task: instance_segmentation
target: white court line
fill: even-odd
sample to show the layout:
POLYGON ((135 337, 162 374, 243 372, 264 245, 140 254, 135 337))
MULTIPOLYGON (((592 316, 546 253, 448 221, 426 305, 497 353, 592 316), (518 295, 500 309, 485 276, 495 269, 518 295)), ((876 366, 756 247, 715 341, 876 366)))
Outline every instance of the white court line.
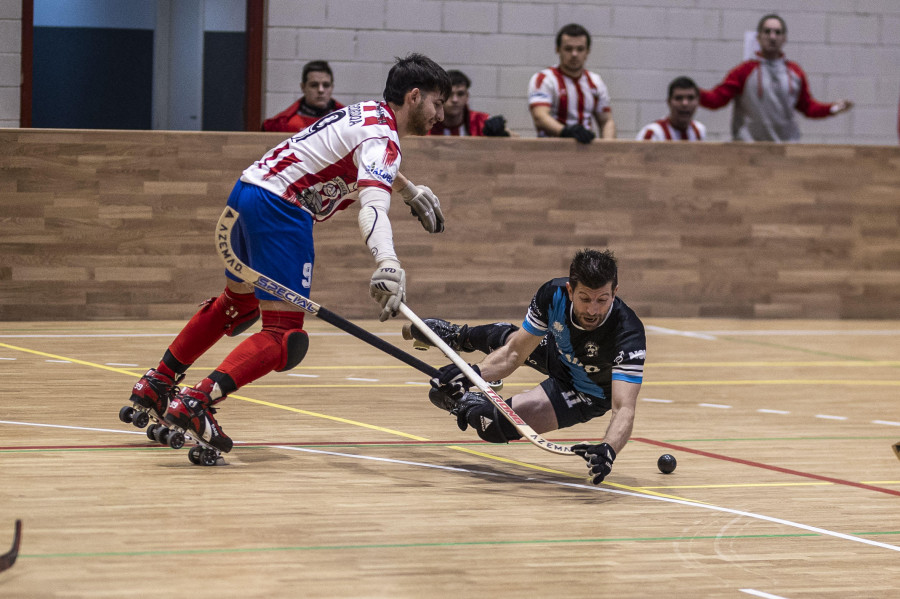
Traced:
POLYGON ((289 446, 272 446, 280 449, 349 458, 384 462, 458 472, 513 478, 551 485, 567 487, 634 497, 650 500, 677 504, 702 509, 721 512, 766 521, 823 535, 894 551, 900 552, 900 547, 864 538, 828 530, 774 517, 708 504, 702 504, 680 499, 651 495, 605 487, 536 478, 497 472, 486 472, 464 468, 362 455, 289 446))
POLYGON ((739 589, 739 591, 751 595, 763 598, 764 599, 787 599, 784 597, 760 591, 753 589, 739 589))
POLYGON ((836 420, 843 421, 848 419, 847 417, 830 415, 819 414, 814 416, 817 418, 831 420, 836 420))
POLYGON ((54 363, 64 363, 69 364, 73 362, 66 360, 50 359, 46 359, 45 362, 54 363))
POLYGON ((138 364, 122 363, 105 363, 106 366, 130 367, 136 367, 140 366, 138 364))
POLYGON ((430 383, 426 383, 417 381, 408 381, 403 384, 411 385, 422 386, 430 386, 430 383))
POLYGON ((761 413, 766 413, 777 414, 786 415, 791 413, 788 411, 783 410, 767 409, 758 409, 757 411, 761 413))
MULTIPOLYGON (((369 456, 288 446, 273 446, 279 449, 373 461, 377 461, 450 471, 470 473, 481 475, 515 478, 552 485, 609 493, 677 504, 696 508, 722 512, 775 523, 824 535, 890 550, 900 552, 900 547, 864 538, 828 530, 778 518, 707 504, 701 504, 679 499, 644 494, 599 486, 597 487, 584 484, 549 480, 497 472, 485 472, 463 468, 369 456)), ((123 434, 134 434, 145 435, 144 431, 129 431, 46 424, 40 424, 11 421, 0 421, 0 424, 6 424, 91 431, 109 432, 123 434)))
POLYGON ((673 400, 665 399, 646 398, 642 398, 642 401, 648 402, 661 403, 673 403, 673 400))
POLYGON ((879 424, 893 426, 900 426, 900 422, 889 421, 879 420, 873 420, 872 423, 875 424, 879 424))
POLYGON ((17 359, 15 358, 0 357, 0 360, 5 360, 14 361, 17 359))
POLYGON ((378 382, 379 379, 364 378, 350 377, 346 377, 345 380, 363 382, 378 382))
POLYGON ((288 376, 296 377, 309 378, 319 378, 320 376, 321 375, 311 374, 292 373, 287 375, 288 376))
POLYGON ((730 405, 719 404, 705 403, 699 403, 698 406, 703 407, 715 408, 722 409, 730 409, 733 407, 730 405))
POLYGON ((7 424, 25 426, 52 428, 54 428, 87 431, 108 432, 113 433, 146 435, 145 431, 127 431, 116 429, 108 429, 84 427, 38 423, 32 423, 0 420, 0 424, 7 424))
POLYGON ((664 334, 683 336, 708 340, 716 340, 716 337, 706 333, 693 332, 689 331, 683 331, 650 325, 645 325, 646 330, 664 334))

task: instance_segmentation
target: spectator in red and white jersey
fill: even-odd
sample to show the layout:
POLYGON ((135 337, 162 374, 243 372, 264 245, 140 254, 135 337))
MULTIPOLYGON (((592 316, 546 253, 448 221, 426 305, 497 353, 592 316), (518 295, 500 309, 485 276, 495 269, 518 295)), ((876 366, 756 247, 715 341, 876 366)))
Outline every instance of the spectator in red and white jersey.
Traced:
POLYGON ((587 30, 579 24, 568 24, 559 31, 556 38, 556 51, 560 60, 557 66, 546 68, 532 76, 528 90, 529 108, 539 137, 571 137, 582 143, 590 143, 595 136, 592 119, 596 120, 602 139, 615 139, 615 124, 611 115, 610 97, 606 86, 599 75, 585 69, 585 63, 590 52, 591 38, 587 30))
POLYGON ((295 133, 304 129, 325 115, 345 106, 332 98, 333 88, 333 73, 328 63, 323 60, 314 60, 303 66, 301 88, 303 96, 292 104, 288 108, 263 122, 262 131, 295 133))
POLYGON ((794 114, 795 109, 810 118, 822 118, 845 112, 853 106, 852 101, 842 100, 832 103, 822 103, 815 100, 810 93, 805 73, 797 63, 785 59, 782 48, 787 39, 787 26, 783 19, 774 13, 760 18, 757 29, 757 38, 760 48, 755 58, 744 62, 732 69, 718 86, 710 90, 700 90, 700 106, 711 109, 719 109, 735 98, 735 104, 732 119, 732 136, 735 141, 767 141, 782 142, 799 141, 800 133, 794 114))
POLYGON ((706 137, 706 127, 699 122, 692 119, 699 105, 699 88, 692 79, 683 76, 675 79, 669 84, 667 103, 669 107, 669 115, 643 127, 637 135, 637 140, 663 141, 704 141, 706 137))
POLYGON ((444 106, 444 120, 435 124, 427 135, 472 136, 493 136, 510 137, 510 133, 506 128, 505 118, 501 115, 491 116, 487 113, 472 110, 468 107, 469 91, 471 80, 462 72, 458 70, 447 70, 452 85, 450 95, 444 106))

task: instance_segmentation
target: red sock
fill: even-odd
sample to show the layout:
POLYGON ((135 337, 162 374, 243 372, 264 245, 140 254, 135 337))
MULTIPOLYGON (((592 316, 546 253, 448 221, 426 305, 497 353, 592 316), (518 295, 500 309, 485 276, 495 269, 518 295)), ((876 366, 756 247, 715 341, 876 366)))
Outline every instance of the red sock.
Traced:
POLYGON ((230 376, 238 389, 247 384, 282 366, 286 358, 282 342, 286 333, 292 330, 302 329, 305 313, 290 311, 262 311, 263 327, 261 331, 252 335, 241 343, 230 353, 216 370, 230 376))
POLYGON ((175 359, 186 365, 190 365, 225 335, 227 327, 235 321, 235 313, 242 315, 253 312, 258 306, 258 301, 253 293, 239 294, 226 288, 218 298, 211 298, 203 303, 198 311, 185 326, 168 348, 175 359))

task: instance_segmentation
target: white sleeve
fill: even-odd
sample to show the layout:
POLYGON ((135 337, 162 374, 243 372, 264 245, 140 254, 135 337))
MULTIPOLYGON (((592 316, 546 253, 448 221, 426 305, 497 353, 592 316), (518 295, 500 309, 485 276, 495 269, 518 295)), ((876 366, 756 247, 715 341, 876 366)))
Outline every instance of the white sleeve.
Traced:
POLYGON ((391 223, 388 218, 388 213, 390 206, 390 194, 381 188, 375 187, 364 187, 359 193, 360 210, 358 220, 361 234, 377 263, 387 260, 393 260, 398 261, 393 244, 391 223))

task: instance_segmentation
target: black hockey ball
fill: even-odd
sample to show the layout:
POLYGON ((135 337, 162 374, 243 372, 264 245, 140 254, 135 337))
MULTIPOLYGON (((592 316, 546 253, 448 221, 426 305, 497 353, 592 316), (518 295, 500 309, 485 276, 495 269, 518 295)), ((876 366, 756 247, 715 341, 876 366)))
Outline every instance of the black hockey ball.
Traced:
POLYGON ((674 456, 670 454, 664 454, 659 457, 657 464, 658 468, 662 473, 667 474, 672 473, 676 468, 677 462, 674 456))

